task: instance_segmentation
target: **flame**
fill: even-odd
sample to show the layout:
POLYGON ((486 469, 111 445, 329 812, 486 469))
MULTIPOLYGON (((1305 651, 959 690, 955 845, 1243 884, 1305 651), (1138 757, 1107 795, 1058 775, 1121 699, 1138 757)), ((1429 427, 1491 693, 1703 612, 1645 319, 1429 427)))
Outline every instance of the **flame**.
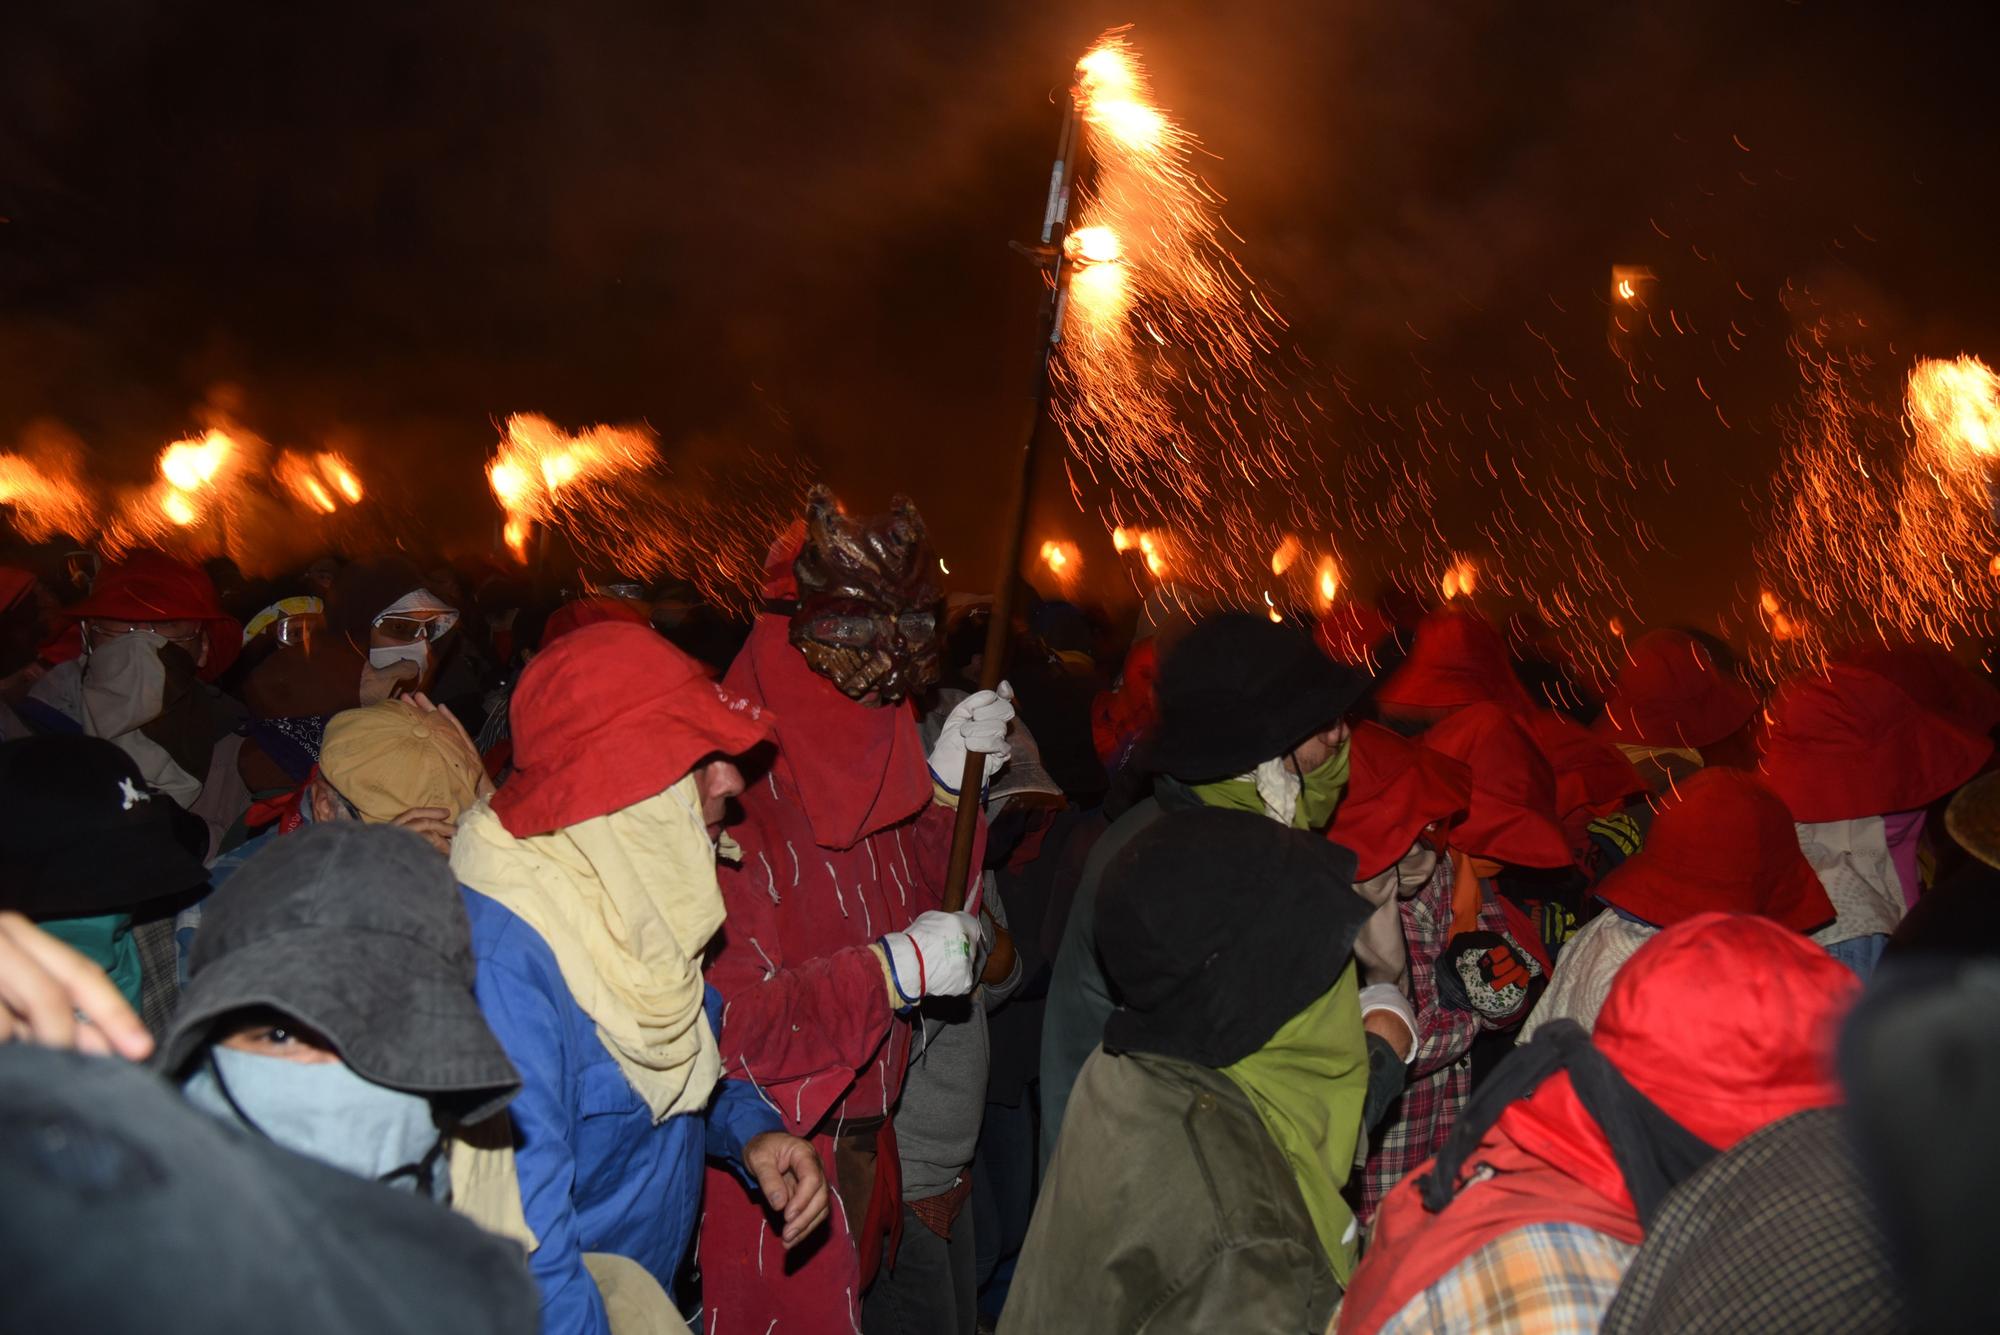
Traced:
MULTIPOLYGON (((1122 526, 1117 526, 1112 530, 1111 537, 1114 551, 1122 553, 1128 550, 1133 546, 1135 541, 1132 535, 1122 526)), ((1995 558, 2000 561, 2000 556, 1995 558)))
POLYGON ((229 434, 218 428, 209 430, 201 439, 186 439, 172 443, 163 450, 158 461, 158 473, 169 485, 179 492, 194 493, 213 484, 236 452, 236 444, 229 434))
POLYGON ((657 461, 657 447, 651 432, 638 428, 597 425, 572 435, 538 414, 517 414, 506 419, 503 438, 486 472, 492 492, 507 517, 502 537, 518 561, 524 561, 528 536, 533 522, 554 522, 573 505, 591 511, 604 499, 591 491, 593 486, 649 467, 657 461))
POLYGON ((1337 596, 1340 584, 1338 568, 1332 557, 1323 557, 1319 564, 1316 581, 1317 592, 1323 608, 1332 604, 1337 596))
POLYGON ((193 525, 197 517, 197 512, 188 497, 182 492, 169 490, 160 497, 160 507, 163 514, 176 525, 183 526, 193 525))
POLYGON ((1058 580, 1066 585, 1074 582, 1082 573, 1082 560, 1080 552, 1075 544, 1064 540, 1051 539, 1041 543, 1039 554, 1041 561, 1058 580))
POLYGON ((79 479, 77 461, 70 456, 37 458, 26 455, 0 454, 0 504, 14 507, 13 526, 29 542, 42 542, 62 532, 82 538, 96 526, 94 501, 79 479))
POLYGON ((1447 601, 1459 597, 1469 597, 1475 592, 1478 578, 1477 564, 1470 557, 1460 557, 1447 569, 1440 583, 1441 596, 1447 601))
POLYGON ((341 455, 331 452, 320 452, 309 457, 290 450, 280 452, 273 470, 274 477, 298 501, 312 511, 324 515, 331 515, 339 511, 344 503, 350 505, 358 503, 364 494, 360 483, 352 468, 341 455))
POLYGON ((1065 251, 1071 258, 1090 264, 1103 264, 1115 262, 1121 257, 1121 248, 1116 234, 1110 227, 1100 225, 1081 227, 1071 232, 1064 240, 1065 251))
POLYGON ((1297 560, 1303 553, 1303 544, 1296 535, 1287 535, 1273 553, 1270 562, 1271 573, 1275 576, 1282 576, 1297 560))
POLYGON ((1619 297, 1628 302, 1633 301, 1637 295, 1635 287, 1630 278, 1620 278, 1617 283, 1617 292, 1619 297))
POLYGON ((1948 466, 1964 467, 1992 457, 2000 448, 2000 382, 1991 368, 1975 357, 1963 355, 1951 360, 1922 359, 1909 374, 1906 392, 1906 411, 1920 443, 1948 466))

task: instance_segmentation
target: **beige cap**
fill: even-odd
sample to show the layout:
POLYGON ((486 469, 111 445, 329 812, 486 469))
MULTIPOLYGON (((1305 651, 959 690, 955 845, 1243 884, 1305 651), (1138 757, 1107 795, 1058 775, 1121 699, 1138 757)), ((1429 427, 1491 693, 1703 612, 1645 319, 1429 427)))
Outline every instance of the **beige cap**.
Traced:
POLYGON ((1966 851, 1987 864, 2000 868, 2000 771, 1978 777, 1961 788, 1948 805, 1945 812, 1945 824, 1949 833, 1966 851))
POLYGON ((481 773, 478 759, 450 723, 395 699, 335 714, 325 728, 319 763, 320 774, 370 823, 387 823, 411 808, 442 807, 454 819, 475 802, 481 773))

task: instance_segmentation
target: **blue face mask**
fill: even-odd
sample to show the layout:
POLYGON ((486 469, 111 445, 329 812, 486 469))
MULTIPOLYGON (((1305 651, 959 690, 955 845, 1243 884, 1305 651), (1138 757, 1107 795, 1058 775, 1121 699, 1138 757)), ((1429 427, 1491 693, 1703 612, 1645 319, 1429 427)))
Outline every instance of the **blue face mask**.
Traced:
POLYGON ((188 1101, 221 1119, 245 1126, 283 1147, 357 1176, 443 1200, 448 1189, 448 1174, 435 1172, 444 1144, 426 1098, 374 1084, 337 1062, 310 1064, 213 1045, 204 1062, 182 1085, 188 1101))

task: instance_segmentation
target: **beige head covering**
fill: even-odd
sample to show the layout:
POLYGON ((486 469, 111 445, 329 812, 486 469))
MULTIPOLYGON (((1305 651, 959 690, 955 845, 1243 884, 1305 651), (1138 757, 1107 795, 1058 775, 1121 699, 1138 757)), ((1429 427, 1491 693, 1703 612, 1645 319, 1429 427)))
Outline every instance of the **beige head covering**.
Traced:
POLYGON ((1948 833, 1970 854, 1991 866, 2000 867, 2000 771, 1973 780, 1960 789, 1946 808, 1944 819, 1948 833))
POLYGON ((418 710, 400 701, 391 700, 335 714, 325 728, 319 763, 321 775, 352 804, 365 822, 386 823, 416 807, 444 808, 455 819, 475 802, 480 774, 477 756, 469 751, 448 720, 418 710))

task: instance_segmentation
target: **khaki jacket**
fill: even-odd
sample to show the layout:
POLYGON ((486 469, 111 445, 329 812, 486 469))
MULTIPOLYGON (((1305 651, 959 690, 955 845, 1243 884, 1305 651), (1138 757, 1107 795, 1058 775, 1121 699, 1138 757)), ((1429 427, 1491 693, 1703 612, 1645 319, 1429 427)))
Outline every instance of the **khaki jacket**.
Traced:
POLYGON ((1112 1056, 1099 1048, 1083 1066, 1027 1238, 1000 1327, 1002 1335, 1171 1335, 1178 1332, 1320 1332, 1326 1330, 1341 1293, 1289 1166, 1246 1095, 1220 1072, 1159 1056, 1112 1056))

